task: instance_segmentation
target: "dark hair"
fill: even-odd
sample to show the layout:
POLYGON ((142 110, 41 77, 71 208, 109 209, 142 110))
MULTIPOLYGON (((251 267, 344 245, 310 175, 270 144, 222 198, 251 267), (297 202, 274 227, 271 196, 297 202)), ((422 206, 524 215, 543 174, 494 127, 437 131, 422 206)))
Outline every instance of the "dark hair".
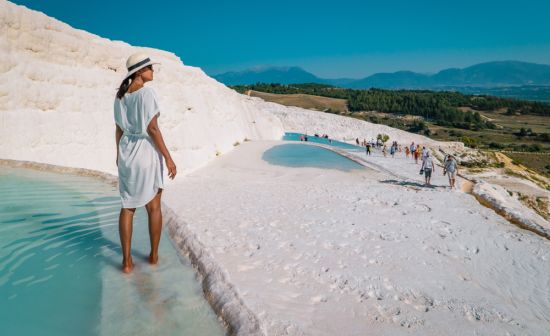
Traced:
POLYGON ((126 93, 130 85, 130 80, 133 79, 134 76, 133 75, 123 80, 121 84, 118 89, 116 96, 118 99, 122 99, 122 98, 126 93))
MULTIPOLYGON (((136 72, 122 81, 122 82, 118 89, 116 96, 118 99, 122 99, 126 93, 131 83, 130 80, 134 80, 139 71, 140 73, 141 69, 136 72)), ((152 64, 147 66, 142 68, 142 69, 146 69, 148 68, 152 70, 153 69, 153 65, 152 64)))

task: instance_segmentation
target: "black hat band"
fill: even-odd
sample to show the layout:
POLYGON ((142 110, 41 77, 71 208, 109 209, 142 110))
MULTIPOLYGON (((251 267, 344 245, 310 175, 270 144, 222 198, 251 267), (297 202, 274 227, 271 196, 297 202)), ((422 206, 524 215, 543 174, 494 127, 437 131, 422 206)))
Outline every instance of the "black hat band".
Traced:
POLYGON ((149 62, 150 62, 150 58, 147 58, 133 65, 128 68, 128 71, 131 71, 149 62))

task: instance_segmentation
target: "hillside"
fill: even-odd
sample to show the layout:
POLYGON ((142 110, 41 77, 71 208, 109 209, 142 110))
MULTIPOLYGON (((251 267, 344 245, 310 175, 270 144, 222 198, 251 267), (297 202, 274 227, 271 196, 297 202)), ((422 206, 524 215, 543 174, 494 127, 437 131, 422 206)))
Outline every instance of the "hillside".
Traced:
POLYGON ((315 110, 326 112, 343 112, 347 111, 347 103, 345 99, 341 99, 319 96, 304 94, 290 94, 286 95, 266 93, 257 91, 250 90, 246 92, 249 96, 262 98, 263 100, 280 104, 287 106, 294 106, 304 108, 304 109, 315 110))

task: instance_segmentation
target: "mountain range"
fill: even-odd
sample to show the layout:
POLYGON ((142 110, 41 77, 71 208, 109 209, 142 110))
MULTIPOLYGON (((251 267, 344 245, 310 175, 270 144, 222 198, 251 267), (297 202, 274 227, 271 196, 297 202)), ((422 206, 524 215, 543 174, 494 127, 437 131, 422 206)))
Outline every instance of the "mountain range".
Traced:
POLYGON ((497 61, 477 64, 463 69, 453 68, 446 69, 433 74, 423 74, 410 71, 401 71, 390 73, 377 73, 361 79, 342 78, 338 79, 328 79, 320 78, 311 73, 306 71, 299 67, 258 67, 237 72, 229 72, 212 76, 217 80, 227 85, 245 85, 259 83, 272 83, 287 84, 312 83, 327 84, 345 88, 364 89, 372 88, 399 89, 438 89, 468 87, 488 88, 533 85, 545 86, 550 84, 550 65, 513 61, 497 61))

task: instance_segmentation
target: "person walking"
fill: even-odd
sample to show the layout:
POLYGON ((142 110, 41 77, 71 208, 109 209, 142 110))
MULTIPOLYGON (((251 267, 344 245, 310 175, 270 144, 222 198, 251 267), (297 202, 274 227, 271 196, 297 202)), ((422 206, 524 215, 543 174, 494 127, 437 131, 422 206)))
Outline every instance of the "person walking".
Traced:
POLYGON ((450 188, 454 190, 455 186, 456 177, 458 173, 458 165, 456 160, 454 156, 449 154, 446 158, 445 162, 444 163, 444 175, 446 174, 448 175, 449 183, 450 188))
POLYGON ((421 170, 423 170, 423 173, 425 177, 425 184, 429 186, 430 186, 430 184, 432 173, 435 169, 434 163, 431 156, 430 156, 429 152, 426 152, 426 154, 425 158, 422 162, 421 170))
POLYGON ((422 148, 421 156, 421 160, 424 161, 425 157, 427 156, 428 150, 424 145, 422 148))
POLYGON ((128 58, 126 65, 128 71, 117 92, 114 103, 114 116, 116 127, 115 133, 117 152, 118 180, 122 206, 119 217, 119 232, 123 255, 122 268, 123 273, 130 273, 134 266, 131 254, 131 244, 133 220, 136 208, 145 206, 148 214, 148 221, 151 249, 149 256, 149 264, 156 264, 158 260, 158 248, 160 240, 162 226, 161 197, 164 186, 163 179, 163 163, 162 158, 164 158, 170 179, 174 179, 177 173, 176 166, 166 146, 157 121, 160 114, 159 104, 154 90, 143 85, 153 80, 154 74, 153 64, 159 64, 154 62, 144 53, 135 53, 128 58))
POLYGON ((370 156, 371 154, 371 145, 370 143, 366 143, 366 155, 370 156))

